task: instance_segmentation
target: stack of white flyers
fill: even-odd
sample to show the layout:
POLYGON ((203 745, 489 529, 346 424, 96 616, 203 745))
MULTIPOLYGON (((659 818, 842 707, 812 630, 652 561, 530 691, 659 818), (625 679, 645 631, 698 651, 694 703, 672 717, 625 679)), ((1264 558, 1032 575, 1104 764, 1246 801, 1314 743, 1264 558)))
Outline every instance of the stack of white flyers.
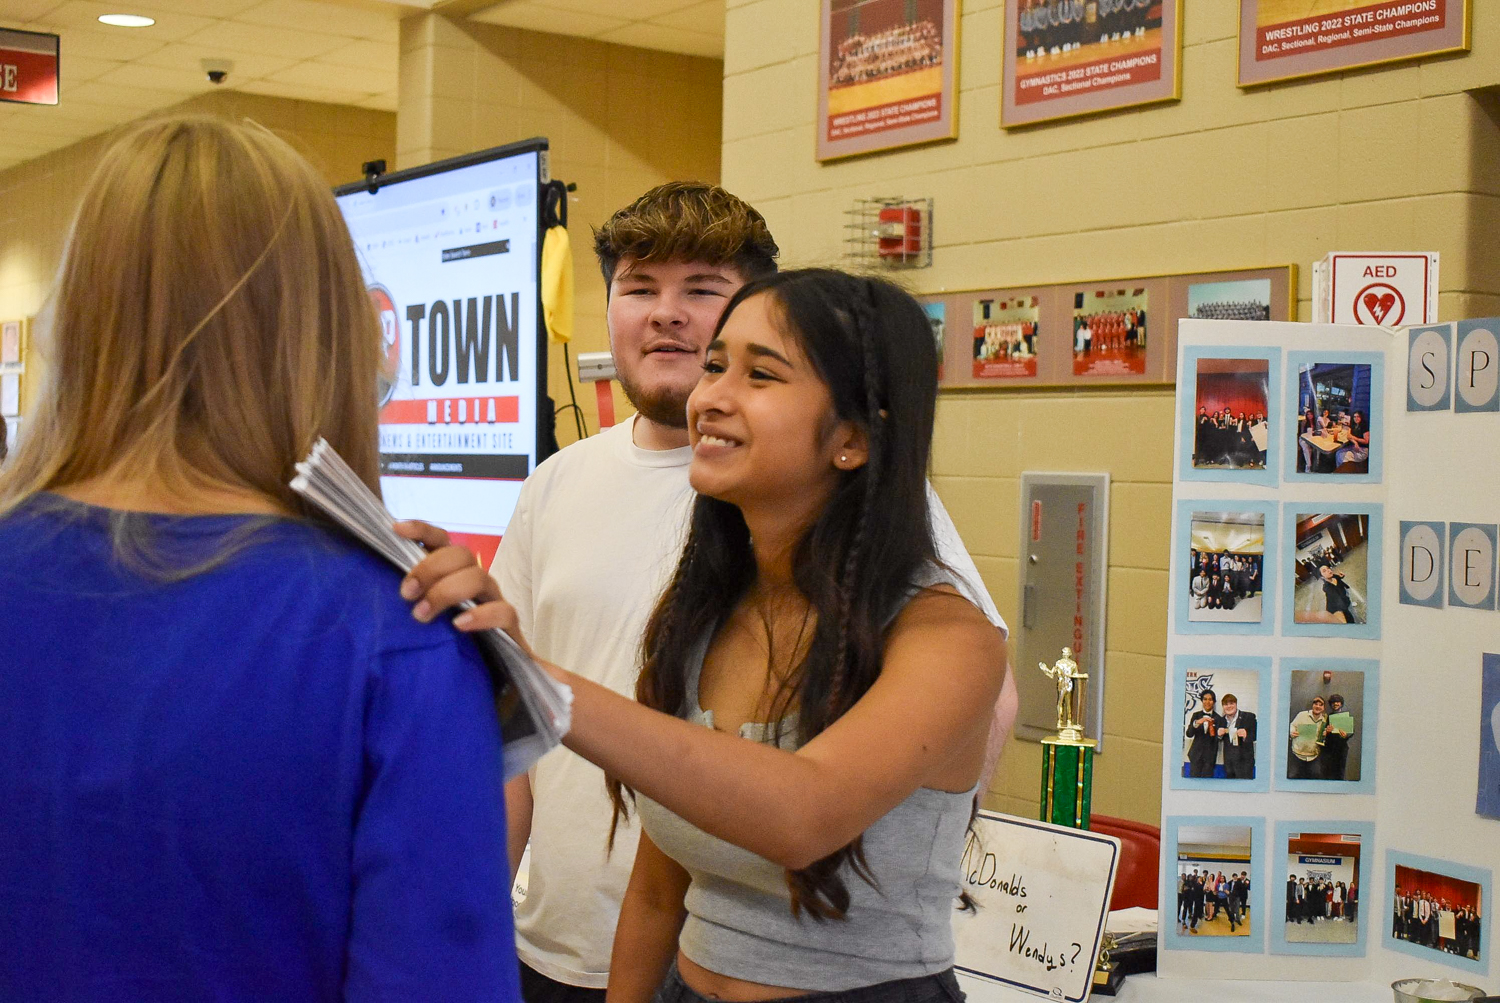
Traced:
MULTIPOLYGON (((492 676, 504 741, 504 772, 507 780, 528 770, 544 753, 557 746, 570 727, 571 689, 557 682, 508 635, 497 628, 468 634, 480 649, 492 676)), ((297 465, 291 488, 321 508, 331 518, 402 571, 407 573, 428 555, 421 546, 394 533, 394 517, 325 440, 319 439, 306 459, 297 465)), ((474 608, 473 601, 466 601, 460 608, 474 608)))

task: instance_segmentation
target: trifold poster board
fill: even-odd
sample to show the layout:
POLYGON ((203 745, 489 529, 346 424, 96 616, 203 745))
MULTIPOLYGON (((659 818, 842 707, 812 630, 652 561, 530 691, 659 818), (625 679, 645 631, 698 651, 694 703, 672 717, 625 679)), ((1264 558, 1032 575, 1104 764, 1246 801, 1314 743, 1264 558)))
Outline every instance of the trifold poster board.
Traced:
POLYGON ((1500 648, 1496 542, 1500 511, 1500 420, 1495 321, 1469 321, 1411 329, 1186 319, 1180 325, 1164 759, 1159 974, 1174 977, 1370 983, 1374 988, 1407 977, 1446 978, 1500 992, 1494 875, 1500 864, 1500 822, 1475 812, 1489 803, 1479 766, 1496 762, 1481 743, 1498 741, 1500 681, 1484 682, 1500 648))
POLYGON ((440 525, 489 564, 508 523, 523 481, 540 459, 538 408, 545 405, 546 343, 540 318, 539 188, 547 179, 547 140, 532 139, 347 185, 335 190, 382 324, 389 379, 382 394, 380 425, 381 483, 386 506, 400 518, 418 518, 440 525))

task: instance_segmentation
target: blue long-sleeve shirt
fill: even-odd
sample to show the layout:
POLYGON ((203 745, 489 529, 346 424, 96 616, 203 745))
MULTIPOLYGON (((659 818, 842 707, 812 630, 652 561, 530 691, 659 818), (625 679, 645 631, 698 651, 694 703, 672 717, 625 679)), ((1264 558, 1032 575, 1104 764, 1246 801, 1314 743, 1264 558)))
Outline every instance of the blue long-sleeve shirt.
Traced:
POLYGON ((172 583, 138 573, 115 559, 107 511, 43 496, 0 520, 0 999, 33 1001, 518 1000, 506 853, 500 736, 484 666, 472 644, 447 624, 419 625, 398 596, 399 575, 374 556, 323 529, 286 519, 253 528, 248 517, 149 517, 148 552, 185 562, 210 555, 237 532, 253 529, 239 550, 215 568, 172 583))

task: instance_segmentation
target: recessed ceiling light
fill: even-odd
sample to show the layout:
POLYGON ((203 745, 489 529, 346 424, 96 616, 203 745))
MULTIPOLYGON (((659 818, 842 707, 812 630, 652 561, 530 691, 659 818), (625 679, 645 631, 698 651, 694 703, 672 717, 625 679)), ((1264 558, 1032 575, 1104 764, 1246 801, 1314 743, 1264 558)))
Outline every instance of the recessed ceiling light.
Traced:
POLYGON ((98 16, 98 21, 108 25, 123 27, 146 27, 156 24, 155 19, 150 17, 128 14, 106 14, 98 16))

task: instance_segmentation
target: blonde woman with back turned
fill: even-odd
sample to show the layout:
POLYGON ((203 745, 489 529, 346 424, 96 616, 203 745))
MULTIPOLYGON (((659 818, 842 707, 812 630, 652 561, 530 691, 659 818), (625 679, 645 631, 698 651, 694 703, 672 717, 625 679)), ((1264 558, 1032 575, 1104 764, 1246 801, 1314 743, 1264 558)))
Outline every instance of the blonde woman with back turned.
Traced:
POLYGON ((109 150, 83 196, 60 270, 49 346, 51 380, 0 480, 0 630, 0 999, 53 1000, 516 1000, 499 733, 484 667, 473 645, 447 624, 418 624, 397 596, 398 574, 320 523, 286 487, 296 461, 323 435, 378 492, 377 414, 381 338, 347 231, 328 188, 304 160, 264 129, 205 118, 170 118, 135 126, 109 150))

